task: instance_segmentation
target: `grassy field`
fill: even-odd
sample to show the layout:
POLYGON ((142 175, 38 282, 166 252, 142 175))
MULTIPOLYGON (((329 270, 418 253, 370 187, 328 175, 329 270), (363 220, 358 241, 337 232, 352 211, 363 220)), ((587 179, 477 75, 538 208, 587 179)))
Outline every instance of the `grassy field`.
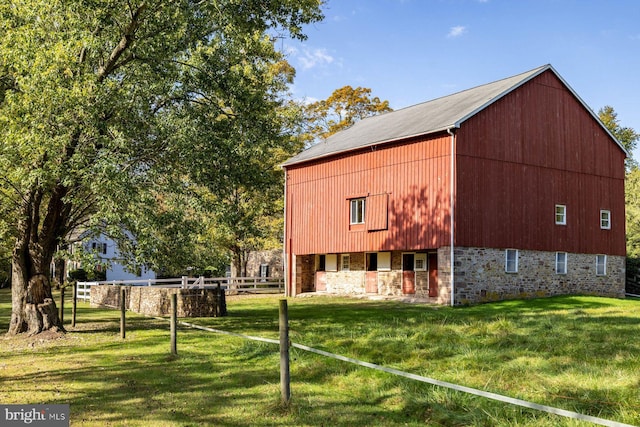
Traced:
MULTIPOLYGON (((87 304, 79 304, 78 323, 66 335, 25 338, 0 337, 0 403, 70 403, 72 426, 468 426, 579 426, 588 424, 398 377, 291 348, 292 402, 287 408, 280 403, 278 346, 180 327, 177 359, 170 356, 169 323, 127 313, 127 339, 119 339, 119 311, 91 309, 87 304)), ((396 302, 317 297, 288 300, 292 342, 437 379, 625 423, 640 426, 640 301, 584 297, 567 297, 522 301, 510 301, 463 308, 433 307, 396 302)), ((278 296, 228 300, 229 317, 191 320, 195 323, 237 333, 278 339, 278 296)), ((10 292, 0 289, 0 334, 6 333, 10 312, 10 292)), ((65 318, 69 323, 71 303, 67 301, 65 318)))

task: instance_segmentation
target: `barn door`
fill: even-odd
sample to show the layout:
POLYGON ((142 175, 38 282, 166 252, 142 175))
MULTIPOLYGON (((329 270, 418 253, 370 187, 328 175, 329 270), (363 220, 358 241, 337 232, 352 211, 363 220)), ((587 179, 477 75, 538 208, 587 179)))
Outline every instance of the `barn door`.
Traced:
POLYGON ((324 271, 317 271, 315 274, 315 291, 326 291, 326 272, 324 271))
POLYGON ((438 297, 438 274, 437 253, 432 253, 428 255, 428 293, 429 297, 438 297))
POLYGON ((378 293, 378 274, 377 253, 367 253, 365 256, 366 265, 365 280, 365 293, 378 293))
POLYGON ((406 253, 402 255, 403 274, 402 285, 402 294, 415 294, 415 282, 414 259, 414 253, 406 253))
POLYGON ((367 271, 365 275, 365 289, 366 293, 378 293, 378 272, 376 271, 367 271))

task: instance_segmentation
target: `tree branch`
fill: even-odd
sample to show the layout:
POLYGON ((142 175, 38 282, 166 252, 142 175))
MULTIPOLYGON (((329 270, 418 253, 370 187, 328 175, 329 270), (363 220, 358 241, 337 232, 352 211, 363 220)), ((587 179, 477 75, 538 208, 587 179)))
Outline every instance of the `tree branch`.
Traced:
POLYGON ((107 77, 115 70, 125 64, 136 58, 134 54, 128 55, 122 63, 118 63, 118 61, 125 51, 131 47, 135 39, 135 34, 139 26, 142 13, 143 13, 146 8, 146 3, 144 2, 134 10, 131 15, 131 19, 129 23, 125 28, 121 39, 117 46, 112 51, 106 63, 98 69, 98 73, 97 78, 98 82, 102 82, 107 77))

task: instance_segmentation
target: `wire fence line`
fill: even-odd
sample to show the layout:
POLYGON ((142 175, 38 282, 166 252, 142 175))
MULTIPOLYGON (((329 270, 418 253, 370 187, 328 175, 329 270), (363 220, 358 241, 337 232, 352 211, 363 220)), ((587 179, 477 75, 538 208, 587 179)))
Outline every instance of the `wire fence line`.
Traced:
MULTIPOLYGON (((380 371, 418 381, 489 399, 561 416, 610 427, 637 427, 632 425, 605 419, 536 403, 460 385, 415 374, 332 353, 297 343, 290 342, 290 346, 305 351, 380 371)), ((245 339, 279 345, 280 340, 240 334, 181 321, 179 324, 188 327, 209 332, 237 337, 245 339)), ((167 320, 159 317, 156 319, 167 320)))

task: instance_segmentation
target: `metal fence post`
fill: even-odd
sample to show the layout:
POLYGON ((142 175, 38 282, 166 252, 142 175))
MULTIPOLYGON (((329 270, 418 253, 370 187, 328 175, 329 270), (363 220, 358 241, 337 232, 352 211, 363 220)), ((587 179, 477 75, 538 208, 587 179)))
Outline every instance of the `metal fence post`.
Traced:
POLYGON ((289 350, 289 336, 287 299, 281 299, 279 306, 279 321, 280 343, 280 369, 281 391, 282 401, 285 405, 289 404, 291 395, 290 388, 289 350))

